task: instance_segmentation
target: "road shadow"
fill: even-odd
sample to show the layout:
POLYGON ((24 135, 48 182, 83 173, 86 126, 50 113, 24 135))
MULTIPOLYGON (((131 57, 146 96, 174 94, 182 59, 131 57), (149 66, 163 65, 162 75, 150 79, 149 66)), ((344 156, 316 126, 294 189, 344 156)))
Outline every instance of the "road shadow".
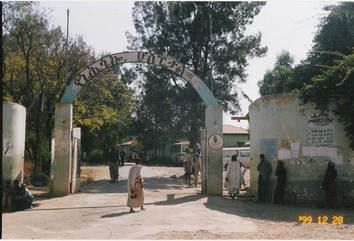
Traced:
MULTIPOLYGON (((81 193, 128 193, 128 188, 127 179, 122 179, 117 182, 112 183, 107 179, 92 181, 83 185, 80 190, 81 193)), ((178 178, 158 177, 149 177, 144 179, 144 190, 164 190, 169 189, 173 190, 177 189, 178 190, 184 189, 183 177, 178 178)))
POLYGON ((100 217, 103 218, 109 218, 118 217, 129 214, 135 214, 130 212, 130 211, 127 211, 118 213, 107 214, 100 217))
POLYGON ((191 202, 196 201, 205 197, 207 196, 200 194, 198 194, 190 195, 177 198, 174 198, 175 195, 173 194, 167 194, 167 199, 163 201, 153 202, 149 203, 145 203, 145 205, 177 205, 183 203, 191 202))
POLYGON ((343 222, 346 224, 354 224, 354 210, 330 209, 325 209, 302 207, 292 207, 280 205, 268 204, 258 204, 248 200, 241 200, 237 199, 233 200, 224 198, 219 196, 208 196, 207 201, 204 205, 209 209, 225 213, 253 219, 267 220, 277 222, 298 222, 299 216, 311 216, 316 223, 319 216, 327 216, 329 219, 329 224, 333 216, 343 216, 345 221, 343 222))
POLYGON ((26 209, 26 211, 50 211, 67 210, 72 210, 89 209, 93 209, 110 208, 117 208, 126 207, 126 205, 109 205, 105 206, 88 206, 76 207, 58 208, 42 208, 26 209))
POLYGON ((140 211, 137 211, 133 212, 127 211, 117 213, 107 214, 100 217, 102 218, 111 218, 118 217, 129 214, 132 215, 143 211, 138 210, 140 211))

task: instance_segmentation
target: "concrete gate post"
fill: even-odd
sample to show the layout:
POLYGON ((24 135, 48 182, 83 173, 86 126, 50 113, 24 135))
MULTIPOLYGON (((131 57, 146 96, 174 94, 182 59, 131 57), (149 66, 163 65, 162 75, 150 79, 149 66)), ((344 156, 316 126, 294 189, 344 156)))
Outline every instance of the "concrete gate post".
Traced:
POLYGON ((207 157, 206 164, 207 173, 206 174, 207 183, 206 188, 208 194, 221 195, 223 188, 222 156, 223 140, 223 134, 222 129, 223 123, 222 119, 223 115, 223 110, 222 106, 218 105, 210 105, 206 107, 205 114, 206 116, 205 123, 207 135, 206 142, 207 157))
POLYGON ((53 171, 54 175, 52 184, 52 188, 51 192, 55 195, 61 196, 70 194, 70 187, 71 167, 72 149, 71 145, 72 137, 71 139, 72 131, 72 119, 73 111, 72 104, 56 104, 55 113, 55 147, 54 162, 53 171))
POLYGON ((206 149, 206 129, 200 129, 200 135, 201 153, 201 171, 200 169, 201 175, 201 192, 205 194, 206 192, 206 160, 207 156, 206 149))

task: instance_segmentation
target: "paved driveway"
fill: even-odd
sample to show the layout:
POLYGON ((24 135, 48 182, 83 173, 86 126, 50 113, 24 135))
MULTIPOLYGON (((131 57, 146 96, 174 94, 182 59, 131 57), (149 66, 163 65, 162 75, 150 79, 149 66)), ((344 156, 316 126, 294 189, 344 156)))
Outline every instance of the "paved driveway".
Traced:
POLYGON ((120 182, 112 184, 108 182, 108 167, 83 167, 86 171, 90 170, 95 176, 93 181, 82 187, 81 192, 73 195, 57 198, 48 198, 38 201, 39 206, 26 211, 3 214, 3 238, 8 239, 248 239, 252 238, 261 239, 339 239, 343 238, 351 240, 354 236, 354 228, 353 224, 335 225, 301 224, 297 222, 297 215, 302 214, 312 215, 337 214, 345 215, 347 222, 353 223, 354 212, 345 210, 333 210, 327 211, 319 209, 284 207, 269 204, 261 205, 245 200, 232 200, 224 197, 200 195, 199 188, 186 188, 182 177, 183 171, 181 167, 144 167, 143 172, 145 184, 145 205, 146 211, 139 211, 135 213, 129 213, 129 209, 126 205, 127 193, 127 175, 130 165, 120 168, 120 182), (169 178, 174 174, 178 178, 169 178))

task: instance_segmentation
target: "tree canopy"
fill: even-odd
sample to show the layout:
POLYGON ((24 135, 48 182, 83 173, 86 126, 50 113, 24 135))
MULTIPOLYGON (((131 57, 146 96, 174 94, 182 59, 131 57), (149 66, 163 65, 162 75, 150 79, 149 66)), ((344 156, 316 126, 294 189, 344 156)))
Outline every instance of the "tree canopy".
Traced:
POLYGON ((313 40, 314 45, 308 54, 306 59, 296 66, 288 68, 289 75, 282 77, 278 75, 277 64, 272 71, 267 72, 259 83, 260 91, 261 95, 276 93, 293 92, 299 93, 301 98, 306 102, 313 102, 319 110, 324 111, 332 110, 338 116, 340 121, 344 124, 347 134, 350 138, 352 148, 354 148, 354 102, 353 95, 354 91, 353 64, 354 42, 354 3, 350 2, 343 2, 336 5, 326 7, 323 9, 329 12, 321 21, 316 34, 313 40), (334 108, 330 104, 333 100, 335 104, 334 108))
MULTIPOLYGON (((80 70, 97 58, 91 47, 86 44, 82 37, 69 38, 68 42, 61 28, 52 26, 49 21, 49 15, 46 10, 42 9, 34 2, 3 2, 3 9, 3 75, 1 81, 3 89, 3 100, 22 104, 27 109, 26 129, 25 159, 34 163, 35 171, 49 172, 51 140, 52 132, 54 125, 54 118, 55 104, 59 102, 67 84, 80 70)), ((128 126, 126 114, 129 110, 132 97, 130 92, 126 86, 111 75, 101 76, 101 85, 92 84, 87 90, 91 93, 91 103, 85 94, 85 90, 75 104, 74 125, 78 124, 84 128, 83 135, 91 136, 102 130, 102 125, 107 129, 118 126, 128 126), (93 100, 97 101, 100 105, 93 105, 93 100)), ((98 83, 98 79, 92 82, 98 83)))
MULTIPOLYGON (((249 58, 263 56, 267 49, 260 44, 262 34, 249 35, 245 33, 246 27, 252 23, 254 17, 259 13, 261 8, 266 3, 256 2, 136 2, 133 9, 133 19, 137 35, 126 34, 130 43, 129 48, 135 50, 147 50, 165 56, 171 56, 190 68, 205 82, 224 109, 236 113, 240 108, 239 103, 240 93, 236 91, 235 85, 240 82, 245 82, 247 75, 245 69, 249 58)), ((143 101, 155 117, 162 115, 159 107, 169 108, 171 114, 164 113, 162 118, 155 118, 161 121, 160 125, 168 129, 172 127, 185 126, 192 146, 197 140, 197 131, 203 126, 204 114, 201 101, 192 87, 175 75, 154 67, 139 69, 144 73, 142 83, 143 101), (150 86, 158 85, 161 90, 150 91, 150 86), (171 102, 178 107, 171 107, 171 102)))

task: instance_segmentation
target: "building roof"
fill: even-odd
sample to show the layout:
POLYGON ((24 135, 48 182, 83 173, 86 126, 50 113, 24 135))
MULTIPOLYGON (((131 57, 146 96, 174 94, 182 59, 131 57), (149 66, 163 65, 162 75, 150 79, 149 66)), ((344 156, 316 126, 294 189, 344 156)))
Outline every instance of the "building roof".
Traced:
POLYGON ((243 134, 248 135, 249 133, 249 131, 243 128, 234 126, 232 125, 223 125, 223 134, 243 134))
POLYGON ((129 141, 119 144, 119 146, 131 146, 132 144, 132 146, 135 145, 136 145, 136 140, 133 140, 129 141))

